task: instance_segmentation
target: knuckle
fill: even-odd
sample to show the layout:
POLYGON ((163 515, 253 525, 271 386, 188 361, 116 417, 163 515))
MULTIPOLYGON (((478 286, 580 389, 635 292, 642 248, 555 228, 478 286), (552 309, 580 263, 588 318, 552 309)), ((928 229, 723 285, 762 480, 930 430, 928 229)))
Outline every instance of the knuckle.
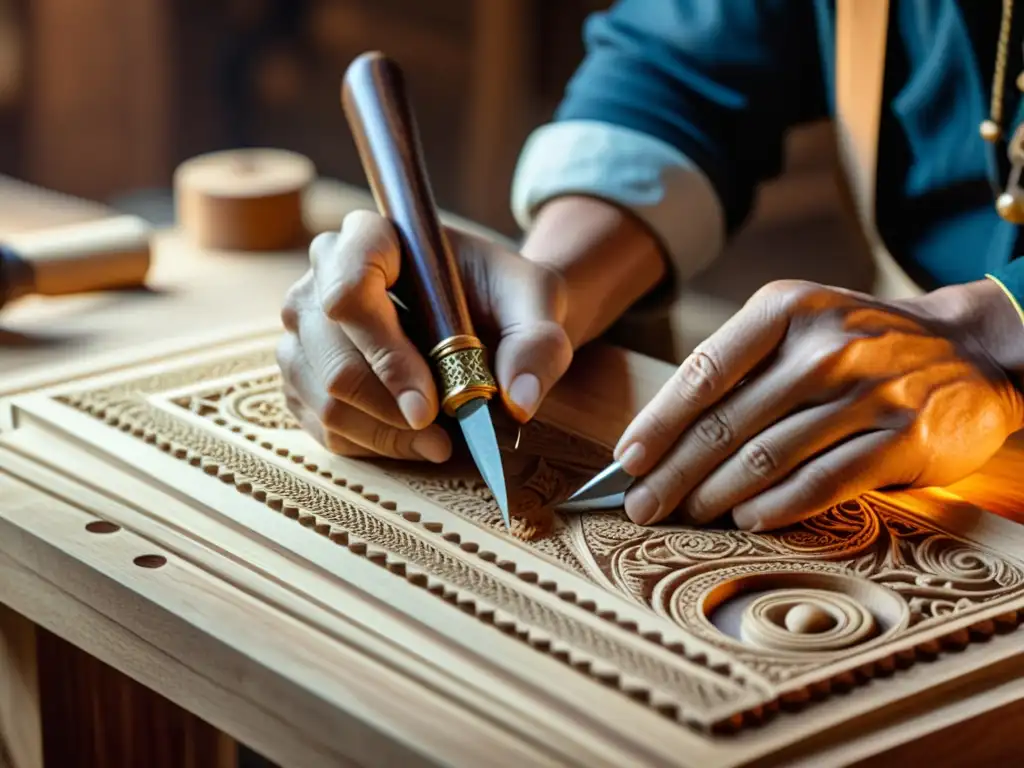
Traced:
POLYGON ((295 377, 295 372, 297 357, 297 344, 294 336, 290 334, 286 334, 281 337, 278 343, 275 351, 276 361, 286 382, 291 382, 295 377))
POLYGON ((309 294, 309 290, 313 283, 312 271, 307 271, 303 276, 289 287, 285 294, 282 309, 282 321, 286 323, 286 328, 289 321, 286 317, 297 318, 298 314, 307 303, 307 299, 309 294))
POLYGON ((341 403, 332 397, 326 397, 320 406, 317 413, 317 417, 320 423, 325 426, 340 425, 340 409, 341 403))
POLYGON ((349 320, 361 314, 363 282, 358 278, 354 280, 344 276, 328 280, 322 289, 320 298, 321 310, 325 315, 333 320, 340 321, 349 320))
POLYGON ((649 482, 648 486, 657 500, 659 508, 664 508, 670 501, 674 490, 687 488, 690 479, 683 461, 675 456, 666 461, 658 473, 657 482, 649 482))
POLYGON ((786 309, 796 309, 820 294, 824 290, 821 286, 808 281, 793 279, 784 279, 769 282, 757 291, 754 296, 757 300, 775 302, 779 303, 786 309))
POLYGON ((282 308, 280 315, 280 319, 285 329, 292 333, 297 332, 299 324, 299 314, 294 305, 286 303, 282 308))
POLYGON ((776 451, 768 444, 764 440, 751 442, 741 453, 740 457, 744 467, 755 476, 763 478, 769 477, 777 471, 780 465, 776 451))
POLYGON ((378 422, 374 427, 370 441, 373 448, 376 452, 386 456, 394 456, 398 454, 399 432, 385 424, 378 422))
POLYGON ((725 450, 731 443, 733 438, 733 433, 724 415, 719 412, 713 412, 698 422, 694 428, 694 433, 701 442, 707 447, 717 451, 725 450))
POLYGON ((322 367, 328 393, 334 397, 343 400, 353 399, 360 391, 368 375, 369 371, 361 354, 354 348, 334 348, 325 352, 326 358, 323 362, 322 367))
POLYGON ((370 368, 377 377, 384 383, 399 378, 404 368, 402 356, 398 351, 390 347, 378 347, 368 351, 366 359, 370 368))
POLYGON ((650 435, 657 443, 667 443, 675 440, 678 430, 676 430, 672 423, 666 420, 663 415, 656 410, 652 410, 644 419, 641 432, 650 435))
POLYGON ((707 352, 702 350, 693 352, 683 363, 678 370, 676 385, 674 389, 675 393, 688 404, 696 404, 704 402, 713 397, 719 386, 722 379, 720 368, 711 355, 707 352))
POLYGON ((818 463, 811 463, 806 466, 803 472, 803 484, 805 491, 805 498, 808 502, 830 497, 838 488, 838 482, 832 471, 818 463))
POLYGON ((337 244, 339 239, 337 234, 333 232, 321 232, 311 242, 309 248, 309 256, 312 263, 315 264, 321 259, 333 252, 337 244))

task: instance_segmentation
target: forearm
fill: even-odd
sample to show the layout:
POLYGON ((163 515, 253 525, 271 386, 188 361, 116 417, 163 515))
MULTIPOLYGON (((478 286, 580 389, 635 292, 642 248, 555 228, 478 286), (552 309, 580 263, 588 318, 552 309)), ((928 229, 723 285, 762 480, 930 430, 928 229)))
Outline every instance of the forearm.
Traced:
POLYGON ((635 303, 659 284, 667 275, 666 261, 658 241, 647 226, 630 213, 615 205, 598 199, 579 196, 565 196, 549 201, 538 212, 522 249, 523 256, 554 269, 564 277, 567 290, 566 331, 575 349, 599 336, 635 303))
POLYGON ((720 253, 725 234, 722 209, 714 189, 700 168, 678 150, 653 137, 617 126, 590 121, 551 124, 535 132, 523 150, 513 183, 512 206, 519 223, 528 234, 523 251, 527 257, 558 269, 566 278, 572 303, 567 331, 576 347, 600 334, 655 286, 684 284, 720 253))

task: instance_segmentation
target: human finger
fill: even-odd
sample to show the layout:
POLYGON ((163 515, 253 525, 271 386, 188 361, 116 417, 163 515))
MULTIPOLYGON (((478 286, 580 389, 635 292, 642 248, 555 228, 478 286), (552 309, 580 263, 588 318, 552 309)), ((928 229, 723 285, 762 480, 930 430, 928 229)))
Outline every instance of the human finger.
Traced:
POLYGON ((288 380, 296 398, 317 421, 324 433, 323 444, 328 445, 331 432, 373 454, 389 458, 425 460, 437 463, 445 462, 450 456, 452 448, 450 439, 441 426, 433 424, 421 430, 399 429, 333 397, 325 391, 317 379, 301 345, 296 344, 289 354, 291 358, 285 362, 291 373, 288 380))
POLYGON ((785 480, 799 466, 832 447, 854 436, 879 427, 877 414, 863 399, 847 397, 798 411, 754 436, 686 496, 681 508, 687 518, 698 524, 708 523, 737 506, 785 480))
POLYGON ((792 312, 812 288, 775 287, 760 291, 717 331, 697 347, 623 433, 614 451, 615 458, 621 462, 625 470, 634 476, 643 475, 657 465, 683 432, 704 412, 716 404, 774 352, 786 334, 792 312))
POLYGON ((301 307, 295 320, 296 336, 321 390, 332 398, 351 405, 377 419, 398 428, 407 428, 409 423, 392 394, 374 373, 369 363, 345 332, 342 326, 324 315, 316 305, 301 307))
POLYGON ((325 429, 313 413, 305 407, 293 391, 285 391, 286 403, 289 410, 303 430, 332 453, 351 458, 379 458, 378 454, 354 443, 339 434, 325 429))
POLYGON ((733 518, 739 528, 750 531, 761 531, 779 528, 796 523, 864 493, 886 487, 911 484, 918 472, 915 461, 908 457, 899 433, 888 430, 878 430, 859 435, 832 448, 803 465, 782 482, 733 508, 733 518))
POLYGON ((392 227, 382 216, 366 211, 356 211, 346 216, 340 234, 321 234, 312 242, 310 252, 322 310, 327 317, 341 324, 343 330, 363 356, 376 376, 395 399, 409 426, 419 429, 432 422, 438 414, 438 400, 435 386, 427 363, 403 331, 396 308, 387 293, 399 276, 400 249, 397 237, 392 227))
POLYGON ((573 356, 572 344, 564 328, 567 298, 565 282, 559 273, 470 233, 452 229, 449 235, 460 262, 460 269, 467 288, 467 298, 480 331, 489 331, 499 339, 494 354, 494 373, 508 409, 518 421, 525 422, 532 418, 543 399, 568 368, 573 356))
POLYGON ((777 358, 759 374, 734 390, 717 404, 704 412, 680 435, 676 443, 664 455, 661 462, 642 477, 627 503, 627 513, 637 524, 654 524, 668 516, 686 498, 725 463, 750 439, 806 403, 819 401, 829 395, 828 391, 817 387, 807 378, 806 363, 802 356, 790 357, 777 358))

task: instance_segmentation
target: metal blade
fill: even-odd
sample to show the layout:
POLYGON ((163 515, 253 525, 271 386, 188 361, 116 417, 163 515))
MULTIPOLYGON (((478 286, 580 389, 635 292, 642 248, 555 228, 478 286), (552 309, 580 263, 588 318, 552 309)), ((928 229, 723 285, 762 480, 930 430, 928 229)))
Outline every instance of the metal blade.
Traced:
POLYGON ((462 406, 456 413, 457 418, 476 466, 490 489, 498 505, 507 528, 511 525, 504 471, 497 436, 488 406, 488 401, 481 397, 462 406))
POLYGON ((624 494, 634 482, 635 478, 624 471, 618 462, 614 462, 589 481, 568 498, 567 503, 571 503, 587 501, 624 494))
POLYGON ((620 509, 624 507, 625 493, 619 492, 614 494, 581 500, 577 500, 567 501, 557 505, 556 509, 560 511, 575 512, 597 511, 601 510, 620 509))

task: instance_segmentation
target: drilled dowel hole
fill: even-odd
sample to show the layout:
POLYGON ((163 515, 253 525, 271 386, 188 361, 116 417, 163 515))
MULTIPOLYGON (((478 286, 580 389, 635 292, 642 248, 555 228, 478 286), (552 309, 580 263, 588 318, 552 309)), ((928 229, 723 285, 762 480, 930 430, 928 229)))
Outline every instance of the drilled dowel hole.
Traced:
POLYGON ((139 567, 152 569, 161 567, 165 565, 167 561, 165 557, 161 555, 154 555, 143 555, 136 557, 133 561, 135 565, 139 567))
POLYGON ((99 534, 109 534, 114 533, 120 530, 120 526, 110 522, 101 520, 99 520, 88 523, 85 527, 88 532, 99 534))

